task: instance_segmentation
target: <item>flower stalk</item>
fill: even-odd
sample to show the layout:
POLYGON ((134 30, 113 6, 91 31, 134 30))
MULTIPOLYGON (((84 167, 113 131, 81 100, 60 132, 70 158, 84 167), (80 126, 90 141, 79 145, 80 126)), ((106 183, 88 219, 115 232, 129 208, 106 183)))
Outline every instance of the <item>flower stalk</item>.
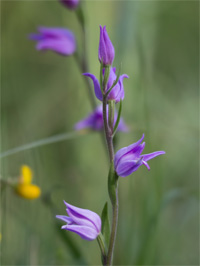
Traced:
MULTIPOLYGON (((118 220, 118 177, 115 171, 114 166, 114 155, 113 138, 113 134, 114 108, 115 104, 114 101, 109 101, 109 116, 107 116, 107 103, 108 105, 107 96, 109 95, 104 94, 103 97, 103 112, 104 128, 106 139, 109 154, 110 162, 110 169, 108 179, 108 190, 110 198, 112 205, 112 225, 110 238, 107 256, 106 257, 106 264, 104 264, 109 266, 112 265, 112 261, 116 236, 118 220)), ((105 73, 103 78, 102 76, 103 82, 103 92, 105 93, 108 80, 109 80, 110 69, 109 68, 105 68, 105 73)))

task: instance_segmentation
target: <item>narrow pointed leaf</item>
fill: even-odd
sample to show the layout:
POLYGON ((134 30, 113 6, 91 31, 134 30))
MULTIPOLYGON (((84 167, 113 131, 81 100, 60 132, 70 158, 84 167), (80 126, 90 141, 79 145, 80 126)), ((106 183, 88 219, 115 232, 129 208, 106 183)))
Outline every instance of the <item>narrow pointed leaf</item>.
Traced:
POLYGON ((116 191, 118 176, 116 172, 115 171, 114 164, 115 163, 111 162, 110 168, 108 176, 108 190, 110 199, 113 205, 116 203, 116 191))
POLYGON ((101 216, 102 224, 102 234, 103 234, 106 246, 108 247, 110 238, 110 225, 108 213, 108 203, 106 202, 103 209, 101 216))
POLYGON ((113 138, 116 132, 120 121, 122 109, 122 99, 120 102, 120 106, 119 107, 117 119, 114 127, 113 134, 113 138))

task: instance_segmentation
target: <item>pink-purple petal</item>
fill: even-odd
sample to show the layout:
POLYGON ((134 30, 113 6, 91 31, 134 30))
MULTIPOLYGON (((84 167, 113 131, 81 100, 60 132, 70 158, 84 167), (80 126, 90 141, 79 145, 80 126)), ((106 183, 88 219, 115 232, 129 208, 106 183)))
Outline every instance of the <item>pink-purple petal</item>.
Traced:
POLYGON ((73 221, 70 217, 62 215, 56 215, 56 219, 57 218, 67 223, 72 223, 73 221))
POLYGON ((39 41, 37 45, 36 44, 36 49, 39 50, 52 50, 60 54, 65 55, 69 55, 75 52, 75 48, 74 44, 73 44, 67 40, 57 40, 45 39, 47 40, 43 40, 39 41))
MULTIPOLYGON (((129 130, 128 126, 126 124, 123 119, 124 118, 121 118, 118 126, 118 130, 124 132, 128 132, 129 130)), ((117 116, 117 115, 116 113, 114 120, 114 122, 116 122, 117 116)))
POLYGON ((92 222, 84 216, 83 216, 78 213, 73 211, 72 209, 68 208, 67 207, 67 212, 69 216, 75 224, 80 225, 82 225, 90 227, 94 229, 94 230, 98 230, 97 229, 94 223, 92 222))
POLYGON ((60 0, 61 3, 68 8, 73 10, 74 9, 78 6, 80 0, 60 0))
MULTIPOLYGON (((74 129, 76 130, 80 130, 86 128, 90 128, 90 129, 98 131, 103 129, 104 125, 103 118, 103 109, 102 105, 99 105, 95 110, 86 117, 77 123, 75 124, 74 129)), ((118 129, 119 131, 128 132, 129 129, 121 117, 118 127, 118 129)), ((114 123, 116 122, 117 118, 117 112, 115 112, 114 117, 114 123)), ((107 106, 107 116, 108 114, 108 104, 107 106)))
POLYGON ((143 156, 143 160, 146 161, 147 161, 156 157, 160 155, 165 154, 165 152, 163 151, 157 151, 152 153, 141 155, 143 156))
POLYGON ((142 165, 143 164, 148 168, 146 169, 150 170, 150 166, 149 165, 146 161, 142 161, 142 165))
POLYGON ((118 163, 118 162, 122 156, 126 154, 130 151, 132 150, 139 145, 141 145, 139 144, 143 141, 144 137, 144 134, 143 134, 141 139, 137 141, 138 142, 132 144, 117 151, 117 153, 115 155, 114 161, 115 167, 118 163))
POLYGON ((74 35, 70 30, 63 28, 52 28, 41 26, 42 27, 38 27, 39 34, 34 34, 34 33, 29 35, 29 39, 33 40, 38 41, 36 48, 38 50, 51 50, 60 54, 66 56, 70 55, 74 53, 76 49, 76 40, 74 35))
POLYGON ((103 98, 99 82, 97 78, 92 74, 88 73, 83 73, 83 75, 91 78, 93 82, 95 94, 97 98, 101 101, 103 100, 103 98))
POLYGON ((114 163, 115 169, 118 175, 118 176, 125 177, 129 175, 133 172, 135 171, 143 164, 148 168, 146 169, 150 170, 150 167, 147 162, 149 160, 155 158, 155 157, 166 153, 163 151, 159 151, 148 154, 144 154, 144 155, 141 154, 145 146, 145 142, 141 143, 144 138, 144 133, 142 137, 138 142, 137 142, 130 145, 130 146, 120 149, 116 154, 114 159, 114 163))
POLYGON ((82 239, 86 240, 91 241, 97 238, 97 237, 99 233, 97 231, 90 227, 82 225, 81 226, 79 225, 66 225, 64 229, 70 231, 71 231, 79 235, 82 239))
POLYGON ((101 229, 101 220, 99 216, 100 215, 98 215, 94 212, 89 210, 76 207, 64 201, 64 202, 67 207, 67 209, 68 209, 72 210, 74 215, 77 215, 77 217, 80 217, 80 215, 85 219, 86 219, 92 222, 100 233, 101 229))
POLYGON ((106 26, 102 27, 100 24, 100 34, 99 45, 98 54, 99 60, 101 63, 102 61, 104 65, 112 65, 113 59, 114 61, 115 52, 114 48, 111 42, 106 30, 106 26))
POLYGON ((125 164, 125 161, 124 164, 123 162, 124 166, 121 166, 121 164, 118 170, 116 170, 118 175, 121 177, 125 177, 131 174, 137 170, 142 164, 142 160, 140 158, 140 160, 136 162, 137 161, 130 161, 130 163, 125 164))

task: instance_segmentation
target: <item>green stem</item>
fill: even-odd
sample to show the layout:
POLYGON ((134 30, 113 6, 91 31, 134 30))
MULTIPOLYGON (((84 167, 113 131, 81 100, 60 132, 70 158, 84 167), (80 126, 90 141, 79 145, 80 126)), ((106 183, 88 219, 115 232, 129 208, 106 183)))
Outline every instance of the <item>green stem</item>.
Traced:
POLYGON ((107 259, 107 265, 112 265, 112 261, 114 250, 115 241, 116 237, 117 230, 118 218, 118 210, 119 206, 118 201, 118 184, 116 187, 116 199, 115 203, 112 204, 112 211, 113 215, 112 220, 112 227, 111 232, 109 245, 107 259))
POLYGON ((107 99, 104 95, 103 98, 103 113, 104 127, 106 139, 108 151, 109 153, 110 162, 112 162, 114 159, 114 153, 113 142, 112 133, 109 127, 108 128, 107 113, 107 99))
MULTIPOLYGON (((84 12, 81 5, 80 5, 76 13, 77 17, 78 20, 82 29, 82 39, 83 47, 82 58, 79 57, 77 53, 75 53, 75 58, 82 73, 84 73, 88 72, 89 66, 88 67, 87 44, 87 35, 86 37, 87 31, 86 33, 85 17, 84 12)), ((92 108, 93 108, 93 111, 96 107, 96 103, 93 91, 93 88, 89 80, 88 79, 84 79, 86 83, 88 90, 88 94, 92 108)))
MULTIPOLYGON (((118 217, 118 188, 117 181, 118 177, 116 175, 114 167, 114 153, 113 142, 112 129, 110 129, 108 124, 107 117, 107 95, 103 95, 103 112, 104 128, 106 139, 109 155, 111 166, 109 175, 108 180, 108 188, 111 201, 112 205, 112 226, 108 251, 106 258, 106 265, 110 266, 111 264, 112 266, 112 261, 114 250, 116 235, 117 231, 118 217)), ((103 91, 105 91, 106 86, 106 82, 103 83, 104 86, 103 91)), ((110 109, 114 109, 112 105, 111 104, 110 109)), ((110 110, 110 114, 111 113, 115 112, 112 110, 110 110)), ((108 80, 109 76, 105 78, 108 80)), ((111 120, 110 118, 110 122, 111 124, 111 120)), ((110 117, 111 119, 111 114, 110 117)))
MULTIPOLYGON (((96 108, 96 103, 93 91, 93 88, 89 80, 88 79, 84 79, 86 83, 87 91, 90 102, 91 105, 93 110, 96 108)), ((85 55, 82 60, 82 62, 78 54, 76 53, 74 54, 75 58, 75 59, 79 68, 81 72, 81 73, 85 73, 88 72, 88 65, 85 55)))

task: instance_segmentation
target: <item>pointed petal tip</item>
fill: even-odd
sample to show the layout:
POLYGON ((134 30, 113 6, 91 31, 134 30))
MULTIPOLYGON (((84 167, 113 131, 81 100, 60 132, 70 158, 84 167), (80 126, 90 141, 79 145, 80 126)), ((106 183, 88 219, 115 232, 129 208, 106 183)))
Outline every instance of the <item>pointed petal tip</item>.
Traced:
POLYGON ((63 199, 64 204, 68 207, 68 203, 64 200, 63 199))
POLYGON ((93 75, 90 73, 82 73, 82 75, 87 76, 93 75))
POLYGON ((141 139, 139 140, 140 142, 140 144, 143 140, 145 136, 145 134, 143 132, 141 139))
POLYGON ((62 227, 61 225, 61 229, 66 229, 67 231, 67 225, 63 225, 62 227))
POLYGON ((124 75, 121 75, 122 79, 127 78, 128 78, 130 77, 126 74, 122 74, 124 75))

